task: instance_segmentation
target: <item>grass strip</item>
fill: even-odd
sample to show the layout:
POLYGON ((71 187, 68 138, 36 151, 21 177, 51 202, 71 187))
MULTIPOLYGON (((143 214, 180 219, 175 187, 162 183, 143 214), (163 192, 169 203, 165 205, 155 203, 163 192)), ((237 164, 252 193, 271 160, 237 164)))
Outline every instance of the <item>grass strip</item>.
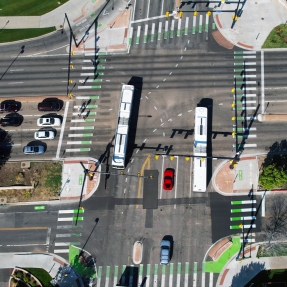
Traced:
POLYGON ((51 280, 53 279, 47 271, 43 269, 39 268, 23 268, 33 275, 42 283, 44 287, 52 287, 52 285, 50 283, 51 280))
POLYGON ((39 16, 47 13, 57 8, 69 0, 40 0, 42 1, 36 0, 1 0, 1 5, 0 16, 39 16), (60 4, 57 3, 59 2, 60 4))
POLYGON ((56 31, 56 27, 49 27, 47 28, 41 28, 21 29, 4 29, 0 31, 0 43, 3 43, 16 41, 28 39, 41 36, 51 32, 56 31))
POLYGON ((262 46, 262 48, 287 48, 287 24, 284 28, 285 23, 275 27, 270 33, 262 46))

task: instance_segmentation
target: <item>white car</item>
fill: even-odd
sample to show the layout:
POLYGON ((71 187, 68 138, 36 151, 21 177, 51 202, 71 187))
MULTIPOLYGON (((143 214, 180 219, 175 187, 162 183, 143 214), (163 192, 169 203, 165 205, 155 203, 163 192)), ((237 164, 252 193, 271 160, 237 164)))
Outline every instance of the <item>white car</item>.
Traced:
POLYGON ((54 139, 55 135, 54 131, 37 131, 39 132, 35 132, 34 137, 36 139, 42 140, 47 139, 54 139))
POLYGON ((37 125, 40 126, 60 126, 61 124, 61 120, 58 118, 54 118, 49 117, 45 118, 39 118, 37 121, 37 125))

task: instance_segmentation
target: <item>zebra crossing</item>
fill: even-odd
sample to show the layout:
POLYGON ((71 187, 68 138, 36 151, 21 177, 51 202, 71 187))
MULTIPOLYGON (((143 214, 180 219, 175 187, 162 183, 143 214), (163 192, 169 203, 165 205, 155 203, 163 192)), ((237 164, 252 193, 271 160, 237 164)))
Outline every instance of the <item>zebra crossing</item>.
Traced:
MULTIPOLYGON (((95 103, 101 98, 97 95, 91 96, 80 95, 75 97, 77 103, 73 107, 72 118, 70 121, 70 125, 67 143, 68 148, 66 150, 67 153, 82 152, 88 152, 91 150, 90 146, 92 145, 93 141, 96 119, 99 114, 99 105, 95 103)), ((104 74, 106 59, 102 58, 108 54, 104 52, 87 52, 82 62, 81 73, 80 71, 77 88, 81 94, 89 90, 94 89, 101 89, 103 80, 101 77, 105 75, 104 74), (97 57, 101 55, 101 59, 97 57)))
POLYGON ((191 264, 188 262, 183 263, 179 262, 177 263, 170 263, 168 266, 156 264, 141 264, 138 266, 131 265, 113 266, 98 266, 97 271, 97 287, 122 286, 136 286, 134 285, 149 287, 164 287, 166 286, 170 287, 174 286, 178 287, 182 286, 186 287, 191 286, 205 286, 205 278, 209 279, 208 286, 212 287, 216 281, 213 277, 214 273, 209 273, 209 277, 205 275, 205 263, 202 263, 202 275, 201 277, 202 281, 200 285, 198 282, 198 262, 194 262, 191 264))
MULTIPOLYGON (((256 222, 255 224, 257 209, 256 200, 250 199, 252 200, 243 200, 231 201, 231 206, 230 213, 231 211, 230 223, 231 221, 230 229, 233 230, 242 230, 246 232, 256 228, 256 222)), ((256 242, 255 241, 255 233, 249 233, 248 238, 244 237, 244 243, 256 242)), ((242 233, 241 235, 241 242, 243 242, 242 233)))
MULTIPOLYGON (((254 116, 258 108, 256 72, 256 51, 235 51, 234 54, 235 65, 234 74, 234 85, 236 85, 236 92, 233 96, 233 110, 235 110, 234 104, 236 100, 237 108, 237 117, 238 123, 237 134, 238 142, 237 149, 254 148, 258 147, 256 143, 252 143, 252 139, 257 138, 257 135, 254 133, 257 129, 253 125, 254 120, 256 120, 256 116, 254 116), (245 142, 248 138, 248 143, 245 142)), ((235 123, 233 126, 233 132, 236 133, 235 123)), ((233 148, 235 148, 237 144, 233 144, 233 148)), ((232 138, 236 138, 235 133, 232 138)), ((236 120, 235 117, 232 119, 236 120)))
POLYGON ((69 253, 69 246, 72 245, 76 246, 81 245, 77 238, 82 236, 82 233, 78 231, 80 231, 82 226, 80 224, 84 219, 83 215, 85 210, 81 208, 79 211, 79 215, 77 219, 78 210, 59 210, 58 215, 58 220, 56 237, 54 245, 55 246, 54 253, 61 254, 69 253), (77 220, 77 225, 74 224, 77 220))
POLYGON ((211 25, 213 31, 215 28, 215 23, 209 24, 214 20, 207 14, 201 14, 199 15, 194 15, 190 17, 175 19, 160 20, 150 23, 149 22, 145 23, 140 20, 132 22, 132 26, 130 29, 129 38, 129 42, 128 40, 130 46, 134 44, 137 45, 142 44, 156 43, 156 41, 171 39, 183 36, 191 36, 197 33, 202 34, 206 33, 206 41, 207 39, 207 34, 211 25))

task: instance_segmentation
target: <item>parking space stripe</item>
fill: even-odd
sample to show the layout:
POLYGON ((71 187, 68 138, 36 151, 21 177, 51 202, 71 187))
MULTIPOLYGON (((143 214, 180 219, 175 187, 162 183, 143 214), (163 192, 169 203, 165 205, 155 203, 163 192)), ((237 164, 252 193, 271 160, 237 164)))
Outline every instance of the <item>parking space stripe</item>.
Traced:
POLYGON ((107 266, 106 269, 106 274, 105 287, 109 287, 109 280, 110 270, 110 266, 107 266))
POLYGON ((162 265, 162 276, 161 283, 161 287, 164 287, 165 285, 165 271, 166 265, 162 265))
POLYGON ((193 19, 193 23, 192 34, 195 34, 196 26, 196 17, 194 14, 193 19))
POLYGON ((162 22, 159 22, 159 26, 158 35, 158 40, 161 40, 162 24, 162 22))
POLYGON ((100 266, 97 271, 97 286, 100 286, 101 280, 102 270, 102 266, 100 266))
POLYGON ((130 31, 129 40, 129 45, 133 44, 132 43, 133 29, 133 27, 130 27, 130 31))
POLYGON ((244 217, 231 217, 230 220, 233 221, 248 220, 255 220, 256 218, 256 216, 248 216, 244 217))
POLYGON ((197 262, 194 262, 194 266, 193 270, 194 268, 193 272, 194 270, 193 275, 193 287, 196 287, 197 279, 197 262))
POLYGON ((188 27, 189 21, 189 17, 186 17, 185 28, 185 30, 184 35, 188 35, 188 27))
POLYGON ((173 283, 173 270, 174 264, 172 263, 170 263, 170 267, 169 282, 169 287, 172 287, 173 283))
POLYGON ((153 287, 157 287, 158 273, 158 264, 155 264, 154 277, 154 282, 153 287))
POLYGON ((181 263, 178 263, 177 266, 177 281, 176 286, 179 287, 180 287, 181 272, 181 263))
POLYGON ((203 17, 201 14, 199 17, 199 33, 202 33, 202 21, 203 17))
POLYGON ((165 30, 164 35, 164 39, 167 39, 168 33, 168 21, 166 21, 165 24, 165 30))
POLYGON ((155 23, 152 23, 152 27, 151 36, 151 42, 154 42, 154 37, 155 27, 155 23))
POLYGON ((118 266, 115 266, 114 277, 114 282, 113 286, 117 286, 117 285, 118 281, 117 283, 118 273, 118 266))
POLYGON ((138 26, 137 33, 136 44, 139 44, 140 38, 141 26, 138 26))
POLYGON ((230 226, 230 229, 242 229, 242 227, 245 229, 256 228, 256 225, 255 224, 249 225, 251 224, 247 225, 241 225, 243 226, 239 225, 236 225, 230 226))
POLYGON ((181 23, 182 19, 180 18, 178 21, 178 26, 177 33, 177 37, 180 37, 180 34, 181 30, 180 32, 181 28, 181 23))
POLYGON ((144 38, 144 43, 147 43, 147 39, 148 29, 148 24, 145 25, 144 38))

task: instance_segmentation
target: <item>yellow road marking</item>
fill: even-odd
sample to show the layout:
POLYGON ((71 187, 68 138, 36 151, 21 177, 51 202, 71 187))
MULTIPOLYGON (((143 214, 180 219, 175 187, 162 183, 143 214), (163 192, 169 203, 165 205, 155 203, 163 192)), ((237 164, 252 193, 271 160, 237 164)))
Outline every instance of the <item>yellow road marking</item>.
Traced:
MULTIPOLYGON (((143 176, 143 174, 145 166, 147 163, 148 161, 148 170, 150 167, 150 159, 151 155, 149 155, 146 159, 142 167, 141 172, 141 176, 143 176)), ((137 198, 139 198, 140 197, 141 185, 142 178, 140 178, 139 182, 138 193, 137 198)), ((136 210, 139 206, 140 205, 136 205, 136 210)))
POLYGON ((0 228, 0 231, 11 230, 39 230, 48 229, 48 227, 23 227, 21 228, 0 228))

